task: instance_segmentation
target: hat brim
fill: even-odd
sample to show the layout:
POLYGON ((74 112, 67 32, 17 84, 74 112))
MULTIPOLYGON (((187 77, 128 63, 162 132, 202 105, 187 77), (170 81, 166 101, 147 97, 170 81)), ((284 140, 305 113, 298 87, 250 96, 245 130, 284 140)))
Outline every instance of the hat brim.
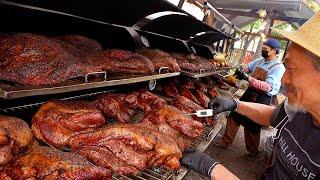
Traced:
POLYGON ((271 28, 281 35, 291 41, 301 46, 312 53, 319 57, 320 57, 320 52, 316 47, 319 45, 315 44, 315 39, 312 39, 312 35, 307 35, 298 31, 288 32, 289 31, 280 30, 275 28, 271 28))

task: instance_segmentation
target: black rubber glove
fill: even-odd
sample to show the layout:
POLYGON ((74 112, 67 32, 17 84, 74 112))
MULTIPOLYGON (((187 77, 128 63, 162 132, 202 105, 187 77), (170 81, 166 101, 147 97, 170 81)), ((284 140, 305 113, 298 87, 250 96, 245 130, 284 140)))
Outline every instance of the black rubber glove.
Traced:
POLYGON ((215 165, 220 164, 211 157, 205 154, 200 152, 193 149, 187 149, 183 154, 183 156, 181 160, 181 164, 203 175, 210 177, 211 171, 214 167, 215 165))
POLYGON ((209 103, 209 108, 213 110, 213 114, 216 114, 227 111, 232 111, 236 110, 237 106, 237 101, 231 98, 227 98, 220 96, 216 96, 218 97, 214 97, 209 103))
POLYGON ((248 81, 249 77, 248 75, 243 72, 239 71, 241 70, 236 69, 234 76, 238 79, 240 80, 244 80, 248 81))

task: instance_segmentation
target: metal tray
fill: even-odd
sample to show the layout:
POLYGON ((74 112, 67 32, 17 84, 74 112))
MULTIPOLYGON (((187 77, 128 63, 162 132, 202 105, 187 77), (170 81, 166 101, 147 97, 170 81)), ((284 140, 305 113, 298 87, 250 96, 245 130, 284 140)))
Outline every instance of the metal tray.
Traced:
POLYGON ((12 99, 31 96, 44 95, 55 94, 69 92, 81 90, 85 90, 93 88, 105 87, 112 86, 120 85, 129 84, 154 80, 171 77, 178 76, 180 75, 180 72, 176 72, 174 73, 168 73, 152 75, 144 76, 140 77, 128 78, 113 80, 109 80, 97 82, 91 82, 72 85, 58 86, 59 87, 41 88, 27 89, 17 90, 10 90, 0 89, 0 97, 6 99, 12 99))

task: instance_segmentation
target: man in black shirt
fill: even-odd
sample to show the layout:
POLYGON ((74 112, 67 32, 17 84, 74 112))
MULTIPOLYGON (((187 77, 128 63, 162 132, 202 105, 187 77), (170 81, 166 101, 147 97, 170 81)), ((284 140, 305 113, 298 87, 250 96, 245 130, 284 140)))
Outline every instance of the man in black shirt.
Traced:
MULTIPOLYGON (((277 31, 291 41, 289 45, 285 59, 286 70, 282 80, 286 92, 287 100, 277 108, 261 104, 246 102, 220 97, 214 98, 210 103, 210 107, 217 113, 228 111, 234 111, 247 117, 258 124, 265 126, 272 126, 278 129, 277 136, 273 138, 275 141, 271 160, 265 172, 261 178, 266 179, 320 179, 320 90, 320 12, 318 12, 297 31, 291 32, 277 31)), ((184 155, 182 159, 182 163, 200 173, 217 180, 222 179, 239 179, 216 160, 198 151, 189 150, 184 155)))

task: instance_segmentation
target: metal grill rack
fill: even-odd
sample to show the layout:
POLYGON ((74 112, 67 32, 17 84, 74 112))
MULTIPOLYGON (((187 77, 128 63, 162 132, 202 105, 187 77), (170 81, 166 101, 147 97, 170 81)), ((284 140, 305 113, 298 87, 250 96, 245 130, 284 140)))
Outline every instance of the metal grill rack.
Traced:
MULTIPOLYGON (((36 103, 24 105, 13 107, 8 108, 0 109, 0 113, 5 113, 5 114, 9 113, 13 113, 27 111, 33 110, 39 108, 39 106, 40 106, 46 102, 39 102, 37 103, 36 103)), ((78 100, 94 96, 96 95, 114 91, 116 90, 109 90, 107 91, 103 91, 91 93, 79 95, 78 96, 74 96, 60 99, 61 100, 78 100)))

